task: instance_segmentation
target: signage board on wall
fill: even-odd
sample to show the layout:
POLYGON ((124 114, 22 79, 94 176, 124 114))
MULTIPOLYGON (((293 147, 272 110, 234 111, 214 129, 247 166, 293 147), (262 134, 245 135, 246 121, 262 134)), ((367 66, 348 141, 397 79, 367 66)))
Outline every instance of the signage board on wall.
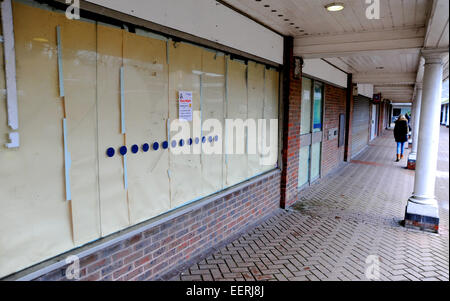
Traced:
POLYGON ((184 91, 179 91, 179 118, 180 120, 191 121, 193 120, 192 99, 192 92, 184 91))

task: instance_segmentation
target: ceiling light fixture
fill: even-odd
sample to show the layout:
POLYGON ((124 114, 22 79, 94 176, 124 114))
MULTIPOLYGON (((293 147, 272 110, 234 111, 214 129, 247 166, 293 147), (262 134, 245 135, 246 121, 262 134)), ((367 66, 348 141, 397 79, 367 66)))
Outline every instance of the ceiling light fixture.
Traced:
POLYGON ((344 4, 339 2, 336 2, 329 4, 324 7, 329 11, 332 12, 342 11, 344 8, 344 4))

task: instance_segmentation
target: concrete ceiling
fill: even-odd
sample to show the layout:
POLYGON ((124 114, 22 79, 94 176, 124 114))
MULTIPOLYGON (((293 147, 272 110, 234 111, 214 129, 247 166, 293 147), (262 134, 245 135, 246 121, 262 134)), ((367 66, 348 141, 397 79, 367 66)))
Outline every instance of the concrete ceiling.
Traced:
MULTIPOLYGON (((225 0, 225 2, 271 28, 285 35, 294 37, 294 54, 306 58, 321 58, 348 73, 352 73, 355 83, 373 84, 376 93, 381 92, 383 97, 397 103, 412 101, 416 82, 422 80, 418 74, 420 65, 420 49, 425 48, 449 48, 449 0, 380 0, 380 19, 367 19, 366 14, 367 5, 365 0, 340 0, 346 8, 339 12, 328 12, 324 6, 335 1, 326 0, 225 0)), ((444 67, 444 78, 448 78, 448 55, 444 67)))

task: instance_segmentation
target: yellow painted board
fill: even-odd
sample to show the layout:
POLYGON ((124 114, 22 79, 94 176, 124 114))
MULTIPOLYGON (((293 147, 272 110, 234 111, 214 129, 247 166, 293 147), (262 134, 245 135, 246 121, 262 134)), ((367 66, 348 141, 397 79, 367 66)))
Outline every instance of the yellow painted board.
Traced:
MULTIPOLYGON (((273 69, 269 69, 271 70, 266 70, 266 83, 264 109, 264 117, 267 121, 267 134, 264 143, 266 143, 267 147, 270 145, 270 139, 274 142, 273 144, 275 149, 278 149, 278 131, 274 131, 276 136, 270 137, 270 119, 277 120, 279 119, 279 72, 273 69)), ((262 165, 262 172, 271 170, 277 167, 276 161, 273 165, 262 165)))
POLYGON ((202 93, 203 97, 202 108, 202 116, 204 124, 204 136, 207 137, 207 143, 203 145, 207 148, 202 152, 202 166, 203 188, 205 194, 210 195, 223 189, 224 179, 223 180, 224 138, 224 109, 225 87, 225 56, 202 49, 202 93), (215 141, 216 135, 219 141, 210 143, 208 138, 212 137, 215 141), (215 126, 214 122, 218 123, 215 126))
MULTIPOLYGON (((202 48, 190 44, 169 42, 170 61, 169 76, 169 117, 171 121, 179 118, 178 96, 180 91, 188 91, 193 93, 193 111, 200 112, 200 73, 202 69, 202 48)), ((170 151, 170 173, 171 208, 176 208, 188 202, 204 196, 202 175, 201 158, 200 153, 194 154, 174 154, 170 151)), ((190 138, 201 138, 200 126, 197 130, 193 129, 193 122, 187 122, 191 128, 191 135, 182 138, 186 141, 190 138)), ((174 141, 173 137, 178 133, 178 129, 171 128, 170 142, 174 141)), ((187 150, 193 148, 186 144, 183 148, 187 150)), ((177 145, 176 148, 181 149, 177 145)))
MULTIPOLYGON (((200 112, 203 120, 218 119, 225 127, 224 118, 247 120, 251 117, 278 118, 278 72, 266 71, 266 94, 261 94, 263 65, 249 63, 247 90, 246 65, 238 61, 228 61, 228 103, 225 103, 225 57, 190 44, 169 42, 170 68, 166 65, 166 43, 156 39, 138 36, 119 29, 87 22, 68 21, 62 13, 56 13, 14 2, 20 127, 21 145, 19 149, 8 150, 4 147, 8 131, 5 106, 0 107, 0 230, 0 277, 27 267, 91 241, 118 231, 169 210, 241 182, 263 170, 274 168, 257 166, 256 158, 244 154, 228 156, 225 167, 225 155, 187 154, 174 154, 166 150, 131 153, 131 146, 173 140, 176 129, 167 135, 167 121, 178 119, 178 91, 193 91, 193 110, 200 112), (64 115, 62 100, 59 96, 56 32, 57 25, 61 26, 69 149, 73 161, 71 173, 72 213, 65 198, 64 162, 62 120, 64 115), (129 190, 125 191, 123 161, 117 150, 126 142, 121 132, 120 85, 119 71, 124 64, 125 94, 125 120, 127 132, 129 190), (113 158, 106 156, 106 150, 111 147, 117 152, 113 158)), ((190 121, 191 131, 183 140, 214 136, 206 130, 193 129, 190 121)), ((5 99, 5 75, 0 71, 0 101, 5 99)), ((219 141, 224 142, 225 135, 218 132, 219 141)), ((244 134, 239 137, 246 143, 247 138, 244 134)))
MULTIPOLYGON (((0 277, 7 275, 74 248, 68 204, 65 200, 63 137, 62 123, 63 111, 58 92, 58 81, 56 47, 56 25, 65 22, 65 16, 13 2, 16 50, 18 102, 20 125, 20 148, 11 150, 0 145, 0 277)), ((4 114, 5 106, 0 106, 0 111, 4 114)))
POLYGON ((64 74, 65 100, 67 119, 67 132, 68 146, 72 161, 70 179, 72 199, 72 205, 74 232, 74 238, 76 245, 82 245, 101 237, 100 226, 99 197, 98 188, 97 117, 97 76, 96 72, 97 66, 97 41, 96 24, 71 20, 67 20, 61 26, 62 58, 64 74))
MULTIPOLYGON (((242 62, 234 60, 230 60, 228 63, 228 91, 227 118, 235 121, 238 119, 246 121, 248 117, 248 106, 247 91, 246 70, 247 66, 242 62)), ((244 181, 248 178, 247 170, 248 168, 248 160, 245 146, 247 139, 245 132, 236 133, 234 130, 235 133, 227 132, 227 139, 233 140, 234 148, 233 154, 227 155, 227 187, 232 186, 244 181), (236 146, 239 140, 244 144, 244 154, 236 154, 236 146)), ((231 146, 227 143, 227 147, 231 148, 231 146)))
MULTIPOLYGON (((249 120, 254 120, 255 124, 254 141, 253 147, 257 152, 248 154, 248 178, 258 175, 262 171, 262 167, 260 163, 258 145, 261 142, 258 136, 258 120, 263 119, 264 109, 264 78, 265 66, 253 62, 249 62, 248 67, 249 68, 248 75, 249 88, 248 89, 248 116, 249 120)), ((249 135, 249 149, 251 139, 249 135)))
POLYGON ((98 112, 98 142, 99 176, 101 223, 102 236, 105 236, 123 229, 130 225, 128 214, 128 210, 127 193, 124 187, 122 156, 119 155, 119 148, 124 145, 124 138, 121 132, 120 87, 120 70, 122 63, 123 31, 109 26, 97 25, 97 90, 98 112), (109 158, 106 153, 108 148, 113 148, 115 151, 115 157, 109 158))
POLYGON ((139 151, 136 155, 129 152, 128 159, 128 175, 130 208, 132 224, 136 224, 170 210, 169 179, 167 173, 169 166, 169 152, 161 148, 156 151, 152 149, 145 153, 142 149, 142 145, 146 143, 150 145, 157 141, 160 145, 167 139, 168 97, 168 68, 166 64, 166 43, 160 40, 136 35, 131 33, 124 33, 124 69, 125 115, 127 135, 127 143, 130 150, 133 145, 139 146, 139 151))

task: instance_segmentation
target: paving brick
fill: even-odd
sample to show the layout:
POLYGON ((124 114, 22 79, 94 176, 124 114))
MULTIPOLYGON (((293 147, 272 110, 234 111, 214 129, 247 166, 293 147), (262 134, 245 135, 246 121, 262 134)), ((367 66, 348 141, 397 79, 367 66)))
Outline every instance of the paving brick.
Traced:
MULTIPOLYGON (((391 154, 396 153, 391 131, 387 131, 385 135, 374 140, 366 150, 355 158, 354 162, 344 166, 316 184, 300 192, 300 201, 291 208, 269 219, 253 230, 237 239, 226 247, 209 255, 203 260, 189 268, 177 279, 184 280, 202 280, 200 275, 209 275, 203 278, 219 281, 226 280, 289 281, 317 281, 321 280, 344 281, 366 280, 365 272, 368 267, 366 261, 369 255, 380 256, 380 281, 405 281, 434 280, 449 281, 449 242, 448 177, 438 178, 436 196, 443 205, 440 209, 441 219, 441 234, 437 235, 408 230, 400 226, 399 221, 403 219, 406 202, 413 190, 414 180, 414 172, 405 169, 403 165, 394 162, 391 154)), ((448 128, 441 134, 440 159, 440 171, 448 173, 448 128)))

